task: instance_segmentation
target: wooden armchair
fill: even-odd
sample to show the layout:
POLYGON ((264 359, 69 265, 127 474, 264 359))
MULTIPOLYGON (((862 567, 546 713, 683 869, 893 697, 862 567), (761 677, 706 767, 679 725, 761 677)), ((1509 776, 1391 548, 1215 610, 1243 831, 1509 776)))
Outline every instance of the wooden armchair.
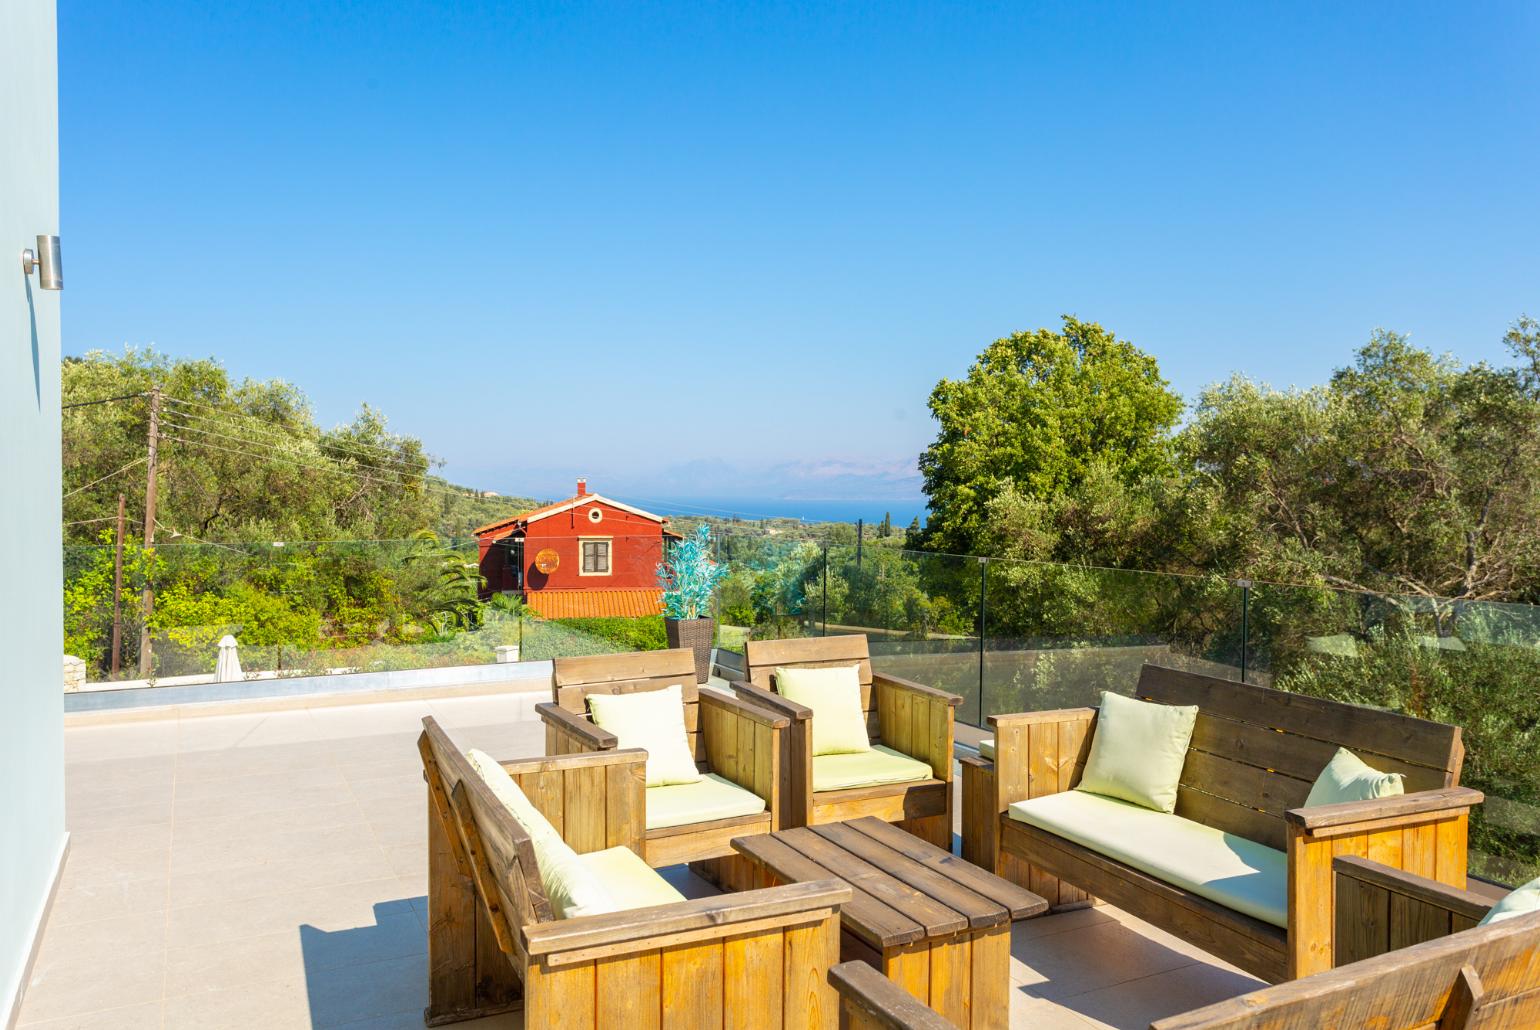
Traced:
POLYGON ((1369 1026, 1382 1030, 1462 1030, 1466 1028, 1525 1028, 1540 1025, 1540 912, 1475 928, 1493 899, 1355 856, 1341 856, 1333 862, 1336 879, 1338 968, 1156 1022, 1151 1030, 1344 1030, 1369 1026))
POLYGON ((865 634, 854 635, 747 642, 745 652, 747 680, 733 683, 736 694, 749 703, 784 716, 791 722, 783 736, 780 822, 787 827, 826 823, 871 815, 900 824, 909 832, 949 851, 952 828, 952 779, 954 710, 962 698, 921 684, 873 672, 865 634), (773 675, 776 667, 829 667, 857 665, 870 739, 930 766, 932 777, 904 783, 819 791, 813 787, 812 709, 779 696, 773 675))
MULTIPOLYGON (((556 918, 545 892, 530 838, 433 718, 427 718, 419 742, 428 787, 429 885, 429 998, 424 1020, 430 1027, 524 1007, 524 1026, 610 1028, 710 1026, 837 1028, 838 999, 827 975, 839 958, 840 906, 852 897, 849 886, 827 880, 589 916, 556 918)), ((637 749, 502 762, 502 766, 575 851, 583 853, 624 845, 639 854, 644 845, 642 817, 645 753, 637 749)))
POLYGON ((1175 815, 1283 852, 1286 857, 1286 928, 1249 916, 1007 814, 1014 803, 1071 789, 1078 784, 1096 728, 1097 712, 1091 708, 994 716, 995 758, 963 759, 963 857, 1026 887, 1060 908, 1101 897, 1271 982, 1331 969, 1335 934, 1332 859, 1338 855, 1361 855, 1463 888, 1466 882, 1468 809, 1484 800, 1480 792, 1457 786, 1464 753, 1458 727, 1154 665, 1144 666, 1135 695, 1150 702, 1198 706, 1198 716, 1178 788, 1175 815), (1302 808, 1314 779, 1340 746, 1359 752, 1372 766, 1404 774, 1407 794, 1369 801, 1302 808))
POLYGON ((786 717, 748 704, 721 691, 697 688, 692 650, 679 649, 554 659, 553 701, 535 706, 546 727, 546 753, 552 755, 612 750, 618 738, 589 721, 586 698, 592 693, 624 693, 659 689, 677 684, 683 688, 686 732, 700 772, 719 776, 762 798, 766 807, 761 813, 646 829, 645 859, 656 868, 688 861, 696 873, 722 886, 735 886, 742 861, 730 847, 731 838, 779 829, 782 735, 790 722, 786 717))

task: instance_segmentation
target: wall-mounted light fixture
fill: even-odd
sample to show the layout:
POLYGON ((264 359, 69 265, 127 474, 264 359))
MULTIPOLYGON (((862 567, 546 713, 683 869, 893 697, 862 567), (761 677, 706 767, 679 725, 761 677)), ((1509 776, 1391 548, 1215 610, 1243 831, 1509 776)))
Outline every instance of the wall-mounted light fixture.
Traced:
POLYGON ((38 235, 37 239, 37 252, 27 248, 22 251, 22 266, 25 274, 30 274, 37 269, 40 289, 56 291, 62 289, 62 261, 59 236, 53 235, 38 235))

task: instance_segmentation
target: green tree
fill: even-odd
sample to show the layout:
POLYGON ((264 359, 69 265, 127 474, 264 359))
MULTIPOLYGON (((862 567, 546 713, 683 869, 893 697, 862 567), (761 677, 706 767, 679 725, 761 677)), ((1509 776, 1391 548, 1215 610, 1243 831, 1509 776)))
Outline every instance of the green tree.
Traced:
POLYGON ((1205 393, 1181 439, 1181 450, 1194 471, 1191 494, 1204 500, 1190 511, 1189 537, 1202 543, 1194 560, 1237 574, 1383 593, 1480 600, 1540 600, 1540 339, 1535 322, 1523 318, 1506 338, 1518 364, 1504 369, 1481 363, 1467 367, 1412 346, 1404 336, 1380 330, 1325 387, 1278 392, 1238 377, 1205 393))
POLYGON ((1065 316, 1062 332, 1044 328, 999 339, 986 348, 962 380, 942 379, 930 396, 929 409, 940 424, 938 435, 919 460, 931 512, 922 542, 932 550, 985 554, 996 543, 988 529, 990 503, 1009 492, 1040 502, 1069 491, 1102 468, 1129 485, 1172 470, 1171 431, 1183 411, 1183 403, 1162 378, 1154 358, 1096 324, 1065 316))

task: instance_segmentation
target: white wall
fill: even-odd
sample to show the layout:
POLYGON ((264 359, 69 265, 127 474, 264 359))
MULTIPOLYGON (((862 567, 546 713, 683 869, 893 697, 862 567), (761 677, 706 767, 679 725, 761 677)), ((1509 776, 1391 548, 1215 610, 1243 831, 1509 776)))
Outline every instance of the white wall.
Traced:
POLYGON ((23 277, 19 251, 34 246, 36 234, 59 234, 56 33, 54 0, 0 0, 0 544, 5 550, 0 570, 0 1023, 8 1018, 65 842, 61 666, 62 650, 59 364, 60 360, 59 293, 38 290, 36 275, 23 277))

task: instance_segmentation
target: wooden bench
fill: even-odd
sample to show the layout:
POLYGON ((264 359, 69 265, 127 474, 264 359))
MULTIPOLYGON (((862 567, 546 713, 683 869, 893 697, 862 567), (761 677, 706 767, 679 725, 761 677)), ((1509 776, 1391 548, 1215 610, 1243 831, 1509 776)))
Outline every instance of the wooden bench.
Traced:
MULTIPOLYGON (((544 889, 530 838, 432 717, 418 740, 428 785, 429 909, 429 1026, 461 1021, 522 1007, 528 1027, 641 1028, 715 1026, 837 1028, 839 1000, 827 976, 839 953, 839 908, 852 896, 849 887, 830 881, 792 885, 613 913, 556 919, 544 889)), ((502 766, 575 851, 582 853, 623 845, 639 854, 644 846, 641 816, 645 752, 619 750, 503 762, 502 766)))
POLYGON ((1381 1030, 1469 1030, 1540 1027, 1540 912, 1471 929, 1491 904, 1491 899, 1357 857, 1335 859, 1339 929, 1336 948, 1339 957, 1359 957, 1334 969, 1153 1023, 1152 1030, 1326 1030, 1371 1027, 1381 1030))
POLYGON ((732 684, 740 699, 787 717, 791 722, 783 736, 780 823, 788 827, 841 821, 869 815, 901 824, 908 832, 950 850, 952 827, 952 805, 954 708, 962 702, 959 696, 873 671, 865 634, 849 635, 746 642, 745 650, 746 680, 732 684), (779 696, 773 675, 776 667, 825 667, 857 665, 869 739, 931 766, 931 778, 904 783, 823 791, 813 790, 812 709, 779 696))
POLYGON ((734 886, 737 859, 729 843, 733 837, 770 831, 779 827, 782 739, 789 718, 748 704, 724 692, 698 689, 692 650, 676 649, 595 656, 556 658, 553 663, 553 701, 535 706, 545 725, 547 755, 612 750, 618 739, 589 720, 586 698, 593 693, 627 693, 659 689, 677 684, 682 686, 689 743, 701 773, 714 773, 763 798, 767 810, 758 814, 653 829, 646 832, 645 857, 650 866, 661 867, 689 861, 696 873, 722 886, 734 886))
POLYGON ((1074 788, 1087 758, 1097 715, 1092 708, 993 716, 995 759, 963 758, 963 854, 1062 907, 1101 897, 1271 982, 1330 969, 1334 937, 1332 857, 1359 854, 1460 887, 1466 884, 1468 811, 1482 800, 1481 793, 1456 786, 1464 755, 1458 727, 1152 665, 1143 666, 1135 695, 1153 702, 1198 706, 1199 713, 1180 783, 1175 814, 1287 853, 1287 922, 1285 929, 1222 906, 1006 814, 1009 804, 1074 788), (1339 746, 1349 748, 1378 769, 1405 774, 1407 795, 1302 809, 1312 783, 1339 746))
POLYGON ((957 1030, 956 1025, 917 1000, 908 992, 864 962, 854 961, 834 966, 830 972, 830 980, 839 994, 842 1012, 841 1027, 850 1030, 957 1030))

